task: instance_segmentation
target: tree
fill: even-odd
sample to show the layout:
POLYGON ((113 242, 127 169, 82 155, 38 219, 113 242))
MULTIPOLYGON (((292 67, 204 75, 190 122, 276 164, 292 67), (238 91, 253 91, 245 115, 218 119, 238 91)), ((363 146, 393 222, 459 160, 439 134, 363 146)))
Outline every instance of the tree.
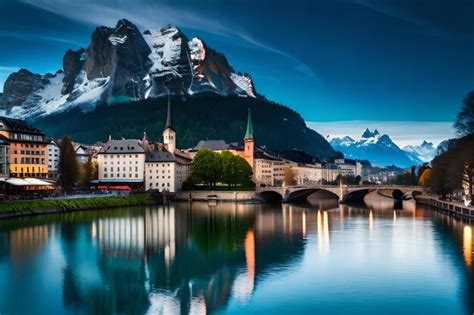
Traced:
POLYGON ((460 111, 457 116, 455 121, 454 126, 459 136, 463 136, 471 134, 474 134, 474 91, 470 91, 463 101, 463 104, 460 111))
POLYGON ((354 184, 357 185, 361 184, 362 180, 363 180, 361 176, 359 175, 357 175, 354 180, 354 184))
POLYGON ((290 168, 292 167, 286 167, 284 170, 284 178, 283 183, 284 181, 285 186, 290 186, 295 185, 297 184, 296 175, 295 171, 290 168))
POLYGON ((222 167, 221 158, 220 154, 216 153, 210 149, 204 148, 198 151, 195 157, 192 162, 191 166, 191 170, 193 175, 193 179, 197 183, 203 183, 211 187, 215 187, 216 183, 220 180, 222 167))
POLYGON ((430 168, 425 168, 420 177, 419 178, 419 185, 426 188, 427 186, 428 188, 431 184, 431 177, 432 169, 430 168))
POLYGON ((79 168, 78 163, 76 157, 76 153, 69 137, 68 136, 64 136, 60 144, 60 158, 59 162, 60 176, 60 181, 62 188, 68 191, 75 185, 78 179, 79 173, 79 168))
POLYGON ((97 179, 97 163, 92 160, 92 157, 89 156, 87 161, 82 165, 81 166, 81 184, 85 186, 89 186, 91 181, 95 179, 97 179))

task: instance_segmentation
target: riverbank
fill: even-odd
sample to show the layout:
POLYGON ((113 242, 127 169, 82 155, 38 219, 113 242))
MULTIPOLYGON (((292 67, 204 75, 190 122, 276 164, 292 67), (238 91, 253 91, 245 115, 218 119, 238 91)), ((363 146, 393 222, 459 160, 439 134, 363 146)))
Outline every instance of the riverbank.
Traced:
POLYGON ((232 202, 255 203, 260 203, 264 201, 260 198, 255 191, 182 191, 176 193, 175 198, 176 201, 217 201, 232 202))
POLYGON ((449 213, 454 214, 465 217, 474 218, 474 207, 469 206, 465 206, 461 204, 452 202, 444 201, 438 199, 434 197, 423 195, 415 197, 416 201, 421 204, 435 208, 443 211, 449 213))
POLYGON ((10 202, 4 202, 0 203, 0 219, 43 214, 61 213, 73 211, 90 210, 94 210, 110 208, 155 204, 156 200, 149 194, 133 194, 135 195, 89 198, 68 199, 46 200, 16 201, 10 202))

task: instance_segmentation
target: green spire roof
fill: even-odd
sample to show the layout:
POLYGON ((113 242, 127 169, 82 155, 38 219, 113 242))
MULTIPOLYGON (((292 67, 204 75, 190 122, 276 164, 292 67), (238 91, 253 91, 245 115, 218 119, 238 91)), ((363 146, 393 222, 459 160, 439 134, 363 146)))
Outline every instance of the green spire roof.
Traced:
POLYGON ((246 133, 244 139, 244 140, 253 139, 253 128, 250 109, 249 107, 248 114, 247 126, 246 133))

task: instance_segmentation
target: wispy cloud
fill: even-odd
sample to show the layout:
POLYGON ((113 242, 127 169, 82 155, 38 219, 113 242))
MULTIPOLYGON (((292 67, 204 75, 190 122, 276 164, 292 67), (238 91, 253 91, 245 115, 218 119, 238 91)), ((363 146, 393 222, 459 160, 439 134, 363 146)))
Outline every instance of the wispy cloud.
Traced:
POLYGON ((3 74, 10 74, 10 73, 18 71, 20 69, 19 67, 11 66, 4 66, 0 65, 0 73, 3 74))
POLYGON ((402 147, 406 145, 418 145, 424 140, 432 142, 436 145, 442 141, 454 137, 455 133, 451 122, 431 122, 409 121, 344 121, 322 122, 307 122, 308 126, 318 132, 325 137, 333 138, 338 137, 349 136, 355 139, 360 138, 365 129, 368 128, 371 130, 378 129, 380 133, 389 135, 396 144, 402 147))
POLYGON ((116 1, 104 1, 100 4, 95 1, 88 0, 78 1, 56 0, 25 0, 25 2, 42 9, 83 23, 87 23, 95 25, 114 25, 118 19, 125 18, 134 22, 142 29, 153 28, 159 27, 168 24, 174 24, 182 27, 199 30, 220 36, 236 38, 259 49, 279 55, 291 61, 295 70, 305 76, 312 77, 316 76, 315 72, 306 64, 300 60, 281 50, 273 47, 261 40, 255 38, 249 34, 238 25, 234 25, 228 22, 223 23, 214 17, 207 16, 203 13, 193 12, 181 7, 179 9, 161 2, 153 1, 142 1, 138 4, 134 5, 129 5, 124 8, 118 6, 116 1))
POLYGON ((62 43, 72 44, 76 46, 81 46, 82 44, 78 42, 73 40, 56 37, 37 34, 18 33, 12 32, 6 32, 0 31, 0 37, 7 38, 23 40, 28 41, 46 41, 62 43))

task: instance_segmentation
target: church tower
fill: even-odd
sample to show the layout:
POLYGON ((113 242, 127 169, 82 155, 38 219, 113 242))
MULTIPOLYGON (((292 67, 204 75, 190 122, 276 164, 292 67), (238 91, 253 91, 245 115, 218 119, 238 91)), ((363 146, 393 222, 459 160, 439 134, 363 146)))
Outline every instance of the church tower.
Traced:
POLYGON ((168 151, 173 154, 176 148, 176 133, 174 129, 173 130, 172 121, 170 104, 170 100, 168 97, 167 113, 167 117, 165 129, 163 132, 163 143, 168 151))
POLYGON ((249 107, 248 113, 247 126, 246 133, 244 139, 244 157, 247 162, 248 162, 252 169, 254 168, 254 149, 253 128, 250 109, 249 107))

